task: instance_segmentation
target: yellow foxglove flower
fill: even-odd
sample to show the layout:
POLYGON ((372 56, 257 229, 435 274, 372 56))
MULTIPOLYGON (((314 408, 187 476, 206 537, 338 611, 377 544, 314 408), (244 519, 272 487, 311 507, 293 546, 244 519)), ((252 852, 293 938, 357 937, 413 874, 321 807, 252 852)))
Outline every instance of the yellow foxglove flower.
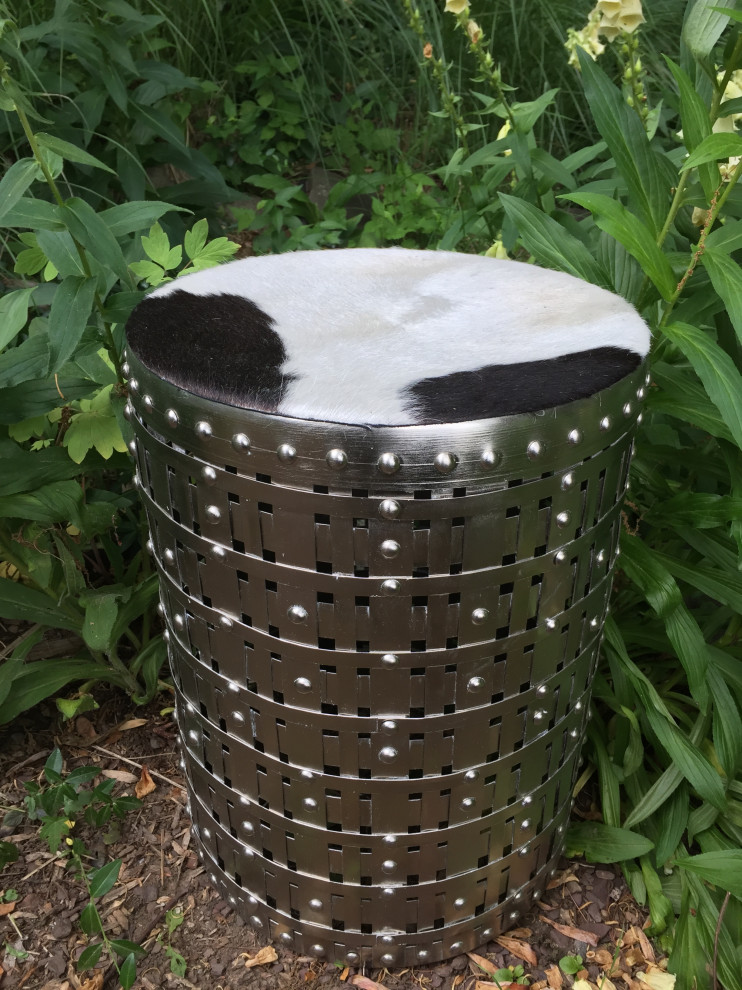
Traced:
POLYGON ((445 11, 458 14, 468 10, 469 6, 468 0, 446 0, 445 7, 445 11))
POLYGON ((477 43, 481 37, 482 32, 478 24, 473 20, 469 20, 467 24, 467 33, 472 44, 477 44, 477 43))

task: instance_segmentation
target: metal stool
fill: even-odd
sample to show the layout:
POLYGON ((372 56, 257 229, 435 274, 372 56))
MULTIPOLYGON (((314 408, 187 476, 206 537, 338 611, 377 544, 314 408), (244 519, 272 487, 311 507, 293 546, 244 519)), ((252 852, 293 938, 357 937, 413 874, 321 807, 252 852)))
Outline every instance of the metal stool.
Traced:
POLYGON ((540 894, 561 852, 611 582, 634 430, 646 381, 640 354, 634 370, 591 396, 547 409, 462 422, 373 427, 302 419, 225 404, 174 384, 147 365, 135 319, 129 332, 130 420, 136 435, 137 480, 148 516, 161 585, 194 831, 213 883, 250 923, 291 949, 329 960, 399 967, 439 960, 476 947, 514 923, 540 894))

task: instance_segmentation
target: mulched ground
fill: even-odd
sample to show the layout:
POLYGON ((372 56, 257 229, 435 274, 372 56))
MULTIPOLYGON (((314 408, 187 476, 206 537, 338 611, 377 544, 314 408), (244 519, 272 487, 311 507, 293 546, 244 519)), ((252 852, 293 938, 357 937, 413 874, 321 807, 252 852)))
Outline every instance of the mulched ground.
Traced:
MULTIPOLYGON (((25 781, 40 780, 44 764, 55 744, 62 748, 66 770, 93 763, 116 780, 119 793, 132 793, 145 765, 156 787, 104 842, 103 830, 80 832, 91 855, 91 869, 115 858, 124 860, 119 881, 98 905, 109 935, 143 943, 149 953, 139 965, 136 988, 180 987, 216 990, 305 990, 355 987, 392 990, 488 990, 495 986, 485 971, 522 965, 532 987, 567 990, 578 977, 600 985, 602 973, 608 973, 617 990, 649 990, 636 974, 652 970, 655 954, 641 928, 647 917, 629 895, 618 869, 565 861, 536 911, 505 939, 479 947, 479 964, 464 954, 442 964, 399 971, 344 969, 296 955, 276 945, 276 960, 250 965, 262 948, 260 959, 274 955, 212 889, 190 844, 190 826, 175 746, 176 734, 170 715, 160 713, 171 704, 167 696, 143 711, 116 694, 102 701, 100 709, 64 724, 53 706, 42 707, 7 728, 0 739, 0 804, 4 810, 22 805, 25 781), (171 973, 162 938, 166 911, 178 906, 186 917, 171 941, 188 963, 185 978, 171 973), (581 955, 586 965, 576 977, 564 975, 556 965, 564 955, 581 955)), ((0 990, 105 990, 118 986, 115 969, 76 973, 74 962, 87 943, 78 920, 87 899, 80 882, 68 872, 62 854, 52 855, 38 834, 39 822, 26 822, 0 829, 0 838, 17 844, 21 856, 0 874, 0 891, 17 890, 15 905, 0 902, 0 990)))

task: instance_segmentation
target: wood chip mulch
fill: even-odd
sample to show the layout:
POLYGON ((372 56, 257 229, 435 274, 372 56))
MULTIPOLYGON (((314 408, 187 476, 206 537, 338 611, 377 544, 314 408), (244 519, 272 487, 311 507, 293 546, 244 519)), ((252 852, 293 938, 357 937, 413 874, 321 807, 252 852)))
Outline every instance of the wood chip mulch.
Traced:
MULTIPOLYGON (((492 974, 503 968, 522 966, 530 987, 567 990, 579 979, 578 990, 600 985, 605 990, 647 990, 662 973, 662 962, 643 932, 646 916, 629 894, 619 869, 565 861, 533 913, 523 920, 521 927, 479 948, 476 953, 456 957, 442 964, 398 971, 350 969, 296 955, 279 946, 265 946, 211 887, 191 844, 190 826, 175 748, 176 734, 165 697, 142 712, 119 695, 110 695, 96 711, 64 724, 52 706, 43 706, 4 730, 0 742, 0 804, 4 810, 22 805, 25 781, 40 780, 43 766, 55 744, 62 748, 66 770, 93 763, 117 782, 117 793, 132 793, 148 770, 142 806, 112 829, 90 830, 86 825, 81 835, 91 855, 91 869, 117 858, 124 860, 117 884, 98 904, 108 936, 142 943, 149 952, 139 964, 136 988, 208 988, 212 990, 306 990, 354 987, 369 990, 493 990, 492 974), (165 950, 165 912, 177 906, 186 917, 171 939, 174 948, 184 956, 188 967, 184 978, 172 974, 165 950), (561 956, 582 956, 583 970, 567 976, 557 967, 561 956), (638 979, 638 972, 648 974, 648 983, 638 979)), ((0 839, 16 843, 21 855, 0 874, 0 891, 17 890, 16 902, 0 902, 0 990, 113 990, 118 984, 115 970, 101 959, 98 970, 77 973, 74 962, 87 943, 78 922, 87 898, 81 884, 66 868, 62 854, 52 854, 38 835, 39 822, 26 821, 0 829, 0 839)))

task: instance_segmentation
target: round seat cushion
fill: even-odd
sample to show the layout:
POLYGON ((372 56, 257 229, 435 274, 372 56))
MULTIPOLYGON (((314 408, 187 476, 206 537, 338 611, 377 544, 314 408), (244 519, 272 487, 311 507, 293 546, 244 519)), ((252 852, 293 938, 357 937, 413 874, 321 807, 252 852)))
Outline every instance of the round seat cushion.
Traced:
POLYGON ((306 419, 355 424, 392 425, 457 422, 541 410, 586 397, 620 380, 638 365, 649 348, 649 330, 635 310, 621 297, 571 276, 523 263, 455 253, 392 248, 313 251, 249 258, 185 276, 156 289, 134 311, 127 325, 128 344, 143 364, 164 379, 195 394, 230 405, 306 419))

